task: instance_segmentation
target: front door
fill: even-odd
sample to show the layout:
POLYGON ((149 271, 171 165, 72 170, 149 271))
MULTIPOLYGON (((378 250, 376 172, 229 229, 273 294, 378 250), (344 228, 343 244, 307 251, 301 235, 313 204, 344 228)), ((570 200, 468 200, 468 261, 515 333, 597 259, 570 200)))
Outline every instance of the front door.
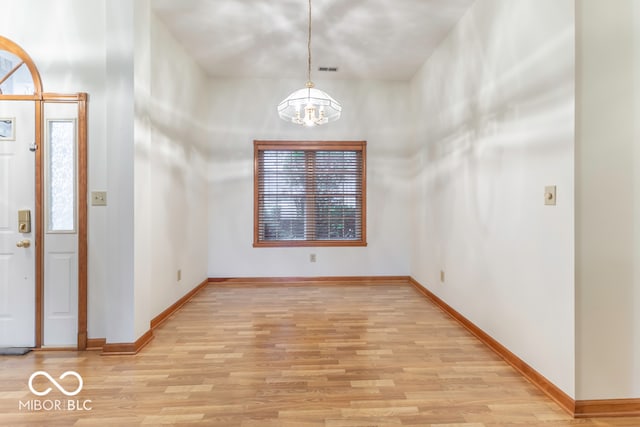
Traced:
POLYGON ((35 139, 34 101, 0 100, 0 347, 33 347, 35 343, 35 212, 35 154, 33 150, 35 139))

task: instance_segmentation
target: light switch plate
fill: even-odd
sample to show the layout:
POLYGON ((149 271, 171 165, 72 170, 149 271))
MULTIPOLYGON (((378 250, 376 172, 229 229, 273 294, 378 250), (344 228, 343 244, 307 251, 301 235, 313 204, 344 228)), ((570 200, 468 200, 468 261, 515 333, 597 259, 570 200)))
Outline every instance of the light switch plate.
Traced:
POLYGON ((106 191, 92 191, 91 194, 91 205, 94 206, 106 206, 107 204, 107 195, 106 191))
POLYGON ((545 205, 556 205, 556 186, 546 186, 545 188, 545 192, 544 197, 545 205))

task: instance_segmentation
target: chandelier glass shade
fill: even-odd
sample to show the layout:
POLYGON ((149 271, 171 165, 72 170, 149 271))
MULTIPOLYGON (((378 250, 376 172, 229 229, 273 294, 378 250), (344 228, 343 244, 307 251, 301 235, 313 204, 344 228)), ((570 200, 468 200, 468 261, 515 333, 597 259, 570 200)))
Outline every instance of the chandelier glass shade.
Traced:
POLYGON ((279 115, 282 119, 293 123, 311 127, 334 121, 340 118, 342 107, 338 102, 326 93, 314 87, 310 81, 305 88, 297 90, 290 95, 278 105, 278 111, 279 115))
POLYGON ((326 93, 316 88, 314 84, 311 80, 311 0, 309 0, 308 51, 308 65, 307 74, 308 80, 305 87, 296 91, 291 94, 278 105, 278 113, 281 118, 286 121, 305 126, 311 127, 323 124, 340 119, 342 108, 338 102, 326 93))

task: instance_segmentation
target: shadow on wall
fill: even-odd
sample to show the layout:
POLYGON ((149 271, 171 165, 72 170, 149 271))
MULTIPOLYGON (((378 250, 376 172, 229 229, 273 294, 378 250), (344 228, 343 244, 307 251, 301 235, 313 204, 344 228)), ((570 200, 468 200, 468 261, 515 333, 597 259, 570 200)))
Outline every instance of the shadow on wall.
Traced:
MULTIPOLYGON (((169 283, 175 282, 176 268, 186 269, 185 274, 196 274, 197 262, 187 261, 197 251, 203 250, 202 228, 206 228, 207 191, 206 186, 206 144, 208 140, 208 130, 196 114, 190 113, 198 110, 199 98, 185 92, 178 92, 179 88, 161 92, 159 96, 175 97, 175 103, 153 97, 146 103, 139 99, 136 103, 136 161, 139 166, 147 169, 148 176, 143 188, 137 188, 143 212, 147 211, 148 218, 139 218, 142 229, 148 229, 149 258, 153 263, 153 278, 169 283)), ((186 287, 195 284, 184 281, 186 287)), ((173 296, 167 294, 165 299, 170 300, 173 296)))
MULTIPOLYGON (((494 217, 496 200, 506 185, 515 191, 524 185, 524 174, 530 172, 529 162, 534 158, 552 157, 571 148, 573 143, 570 133, 573 128, 573 62, 569 60, 559 63, 553 59, 572 45, 572 33, 568 31, 522 58, 506 72, 499 74, 482 64, 483 53, 480 49, 456 56, 453 69, 465 70, 463 77, 450 74, 448 67, 427 67, 426 80, 422 88, 424 108, 436 111, 435 115, 424 114, 425 121, 416 121, 417 150, 413 156, 413 172, 424 193, 439 198, 433 202, 440 204, 442 212, 454 211, 458 190, 474 198, 466 202, 477 220, 479 228, 488 232, 488 220, 494 217)), ((438 227, 452 228, 451 216, 441 218, 438 227)), ((523 205, 514 203, 514 216, 523 205)))

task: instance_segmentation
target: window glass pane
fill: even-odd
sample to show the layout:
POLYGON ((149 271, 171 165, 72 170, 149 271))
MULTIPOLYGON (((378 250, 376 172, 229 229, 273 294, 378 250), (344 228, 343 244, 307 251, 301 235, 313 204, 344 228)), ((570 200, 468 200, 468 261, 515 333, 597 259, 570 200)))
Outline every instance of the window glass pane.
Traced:
POLYGON ((360 173, 361 173, 359 153, 354 151, 318 151, 316 155, 316 177, 315 181, 317 197, 315 198, 316 220, 316 240, 355 240, 360 239, 359 214, 360 173))
POLYGON ((261 155, 261 203, 260 210, 261 216, 260 233, 262 240, 297 240, 304 239, 305 233, 305 192, 306 184, 305 153, 301 151, 263 151, 261 155))
POLYGON ((48 193, 48 231, 75 231, 76 191, 75 187, 76 165, 76 136, 74 120, 49 120, 48 125, 48 145, 47 149, 48 173, 47 189, 48 193))
POLYGON ((20 58, 9 52, 0 49, 0 80, 4 80, 0 86, 0 94, 8 95, 12 94, 23 95, 34 94, 34 88, 33 81, 29 70, 26 64, 20 65, 22 62, 20 58), (6 75, 10 77, 5 79, 6 75))

